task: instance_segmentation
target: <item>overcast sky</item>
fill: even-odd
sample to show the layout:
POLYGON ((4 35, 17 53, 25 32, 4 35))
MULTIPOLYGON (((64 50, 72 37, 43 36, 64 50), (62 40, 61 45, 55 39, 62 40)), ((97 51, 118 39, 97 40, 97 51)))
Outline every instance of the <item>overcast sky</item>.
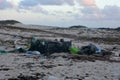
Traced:
POLYGON ((12 19, 20 21, 23 23, 28 24, 46 25, 53 26, 58 26, 65 27, 73 25, 84 25, 90 27, 120 27, 120 0, 0 0, 0 20, 12 19))

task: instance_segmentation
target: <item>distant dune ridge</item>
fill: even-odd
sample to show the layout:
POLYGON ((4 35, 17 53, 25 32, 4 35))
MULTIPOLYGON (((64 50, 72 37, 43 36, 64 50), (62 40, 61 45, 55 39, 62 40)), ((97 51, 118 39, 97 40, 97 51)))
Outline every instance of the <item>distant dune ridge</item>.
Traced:
POLYGON ((80 25, 75 25, 73 26, 68 27, 70 28, 88 28, 86 26, 80 25))
MULTIPOLYGON (((19 21, 15 20, 0 20, 0 25, 8 25, 19 26, 23 25, 21 26, 29 26, 27 25, 26 25, 19 21)), ((29 27, 32 26, 43 27, 47 27, 60 28, 67 28, 71 29, 78 28, 89 28, 89 27, 82 25, 73 25, 65 27, 52 26, 42 25, 34 25, 30 24, 29 27)), ((117 28, 107 28, 101 27, 97 29, 111 30, 120 30, 120 29, 119 25, 117 28)))
POLYGON ((21 23, 21 22, 14 20, 1 20, 0 23, 0 25, 4 25, 11 24, 21 23))

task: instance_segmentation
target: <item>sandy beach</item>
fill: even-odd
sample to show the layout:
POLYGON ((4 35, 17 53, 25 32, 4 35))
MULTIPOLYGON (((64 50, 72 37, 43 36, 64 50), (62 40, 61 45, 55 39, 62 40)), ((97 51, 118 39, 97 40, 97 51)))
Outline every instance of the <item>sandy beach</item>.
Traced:
POLYGON ((79 47, 87 45, 90 43, 94 43, 96 45, 100 46, 102 49, 107 50, 114 53, 109 57, 109 59, 114 61, 103 60, 97 59, 99 60, 94 59, 93 61, 85 59, 86 60, 65 58, 61 56, 59 56, 59 54, 66 55, 70 55, 67 53, 56 53, 54 54, 58 56, 56 57, 52 58, 45 58, 41 56, 37 55, 32 55, 24 53, 10 53, 0 54, 0 80, 48 80, 50 76, 57 78, 54 80, 120 80, 120 35, 120 31, 113 30, 97 29, 86 29, 82 28, 78 29, 70 29, 53 27, 39 26, 34 26, 19 24, 15 24, 17 25, 4 26, 0 26, 0 50, 11 50, 15 48, 15 46, 20 46, 24 48, 25 48, 27 44, 29 39, 31 36, 35 36, 39 39, 49 39, 51 40, 58 39, 58 40, 62 38, 66 40, 72 40, 72 45, 79 47), (17 41, 16 45, 15 41, 17 41))

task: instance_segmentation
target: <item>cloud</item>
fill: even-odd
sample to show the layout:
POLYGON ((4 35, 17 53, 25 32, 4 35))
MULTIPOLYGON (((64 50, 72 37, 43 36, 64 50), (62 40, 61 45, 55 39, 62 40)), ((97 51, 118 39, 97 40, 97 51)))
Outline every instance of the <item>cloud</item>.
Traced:
POLYGON ((92 0, 0 0, 0 9, 9 8, 19 7, 21 9, 28 9, 26 8, 33 7, 39 5, 50 5, 50 6, 54 5, 58 5, 58 6, 62 5, 67 4, 72 6, 75 5, 75 2, 80 2, 78 3, 83 5, 81 6, 89 6, 94 5, 94 2, 96 1, 92 0), (16 6, 16 1, 17 2, 20 2, 18 3, 17 4, 16 6))
POLYGON ((11 3, 6 0, 0 0, 0 9, 12 8, 12 7, 11 3))
MULTIPOLYGON (((66 4, 70 5, 74 5, 74 0, 50 0, 52 1, 48 0, 22 0, 19 4, 19 9, 29 10, 35 12, 40 12, 44 14, 50 14, 49 11, 46 11, 43 6, 47 5, 51 7, 53 6, 51 5, 56 5, 60 7, 61 5, 66 4)), ((62 11, 61 10, 61 12, 62 12, 62 11)))
POLYGON ((120 20, 120 7, 118 6, 114 6, 116 5, 112 6, 105 6, 103 10, 102 11, 103 16, 104 14, 104 19, 108 19, 109 21, 109 19, 116 20, 120 20))
POLYGON ((105 5, 101 8, 97 6, 95 0, 0 0, 0 10, 1 10, 5 9, 10 8, 15 11, 15 9, 17 13, 21 12, 21 14, 25 14, 23 16, 28 13, 33 14, 29 16, 33 16, 34 13, 34 16, 39 15, 45 16, 46 18, 51 20, 54 16, 54 20, 53 23, 55 20, 59 20, 58 21, 62 19, 62 20, 66 20, 67 22, 67 20, 73 22, 71 21, 75 21, 75 23, 82 21, 83 21, 87 22, 86 21, 90 22, 91 21, 95 22, 100 21, 106 21, 104 20, 109 21, 120 21, 120 7, 116 5, 105 5))
POLYGON ((47 15, 49 14, 49 12, 42 8, 41 5, 36 5, 38 6, 31 7, 30 10, 35 13, 41 13, 47 15))
POLYGON ((38 1, 40 0, 24 0, 19 3, 19 8, 25 8, 37 5, 40 3, 38 1))
POLYGON ((80 11, 82 15, 79 14, 79 13, 75 15, 75 19, 76 18, 80 20, 120 20, 120 7, 118 6, 106 6, 102 9, 100 9, 96 6, 88 6, 90 7, 86 6, 83 8, 78 10, 80 11))
POLYGON ((95 6, 95 0, 75 0, 76 2, 83 6, 95 6))
POLYGON ((61 5, 65 3, 69 4, 70 5, 74 5, 74 0, 25 0, 21 1, 19 5, 22 7, 28 7, 35 6, 40 4, 41 5, 61 5))
MULTIPOLYGON (((21 9, 24 9, 29 10, 35 12, 40 12, 44 14, 49 14, 50 16, 49 11, 46 11, 43 6, 43 9, 42 6, 44 5, 48 5, 52 7, 52 5, 56 5, 60 6, 66 3, 67 4, 71 5, 75 5, 75 1, 79 3, 80 4, 78 5, 83 7, 79 9, 78 13, 74 13, 73 11, 73 13, 69 12, 67 12, 67 14, 71 14, 75 15, 75 18, 83 20, 105 20, 109 19, 107 20, 111 19, 115 20, 116 19, 120 19, 120 7, 116 6, 106 6, 103 8, 102 9, 98 8, 95 2, 95 0, 50 0, 52 1, 48 0, 22 0, 19 5, 20 10, 21 9)), ((55 14, 57 14, 56 12, 55 14)))
POLYGON ((98 12, 99 9, 96 7, 83 7, 85 8, 81 9, 81 12, 84 14, 93 14, 97 12, 98 12))
POLYGON ((85 6, 94 6, 95 5, 95 1, 93 0, 81 0, 81 4, 85 6))
POLYGON ((4 2, 2 1, 4 0, 0 0, 0 3, 4 2))
POLYGON ((42 0, 38 2, 43 5, 62 5, 64 2, 64 0, 50 0, 52 1, 48 0, 42 0))
POLYGON ((103 16, 100 9, 98 7, 94 6, 88 6, 90 7, 87 6, 85 7, 84 8, 80 10, 82 14, 81 18, 87 20, 94 20, 102 18, 103 16))
POLYGON ((75 3, 75 0, 64 0, 65 2, 66 3, 70 5, 75 5, 74 1, 75 3))

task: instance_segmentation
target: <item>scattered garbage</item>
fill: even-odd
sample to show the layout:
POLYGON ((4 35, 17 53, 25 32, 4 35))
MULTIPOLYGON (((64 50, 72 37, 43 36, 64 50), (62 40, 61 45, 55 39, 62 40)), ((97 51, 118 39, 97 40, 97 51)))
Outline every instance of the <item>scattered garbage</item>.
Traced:
POLYGON ((70 46, 69 49, 70 53, 74 54, 78 54, 80 50, 78 50, 80 49, 74 46, 70 46))
POLYGON ((21 53, 25 53, 27 50, 20 47, 18 48, 16 48, 12 50, 7 51, 7 53, 13 53, 17 52, 21 53))
POLYGON ((68 52, 67 53, 75 54, 84 55, 82 54, 87 55, 100 54, 104 56, 105 55, 111 55, 112 53, 108 51, 103 50, 99 47, 94 44, 90 43, 89 45, 83 46, 80 48, 73 46, 71 41, 64 41, 64 39, 60 39, 59 42, 57 39, 53 40, 48 40, 38 39, 34 37, 32 37, 30 42, 29 44, 28 42, 29 46, 27 49, 21 48, 23 47, 18 46, 14 49, 9 51, 1 50, 0 49, 0 54, 11 53, 15 53, 19 52, 20 53, 33 54, 37 55, 48 56, 53 53, 59 53, 64 52, 64 53, 68 52))
POLYGON ((0 50, 0 54, 4 54, 8 52, 4 50, 0 50))
POLYGON ((38 39, 34 37, 32 37, 31 40, 31 42, 27 44, 29 45, 28 48, 29 49, 25 49, 19 46, 18 45, 15 49, 8 51, 1 50, 0 53, 13 53, 17 52, 21 53, 34 54, 42 54, 46 55, 54 53, 67 52, 69 52, 69 47, 71 46, 72 42, 70 41, 64 41, 64 39, 60 39, 60 41, 59 41, 55 39, 54 41, 50 40, 46 40, 38 39))
POLYGON ((88 55, 101 53, 101 48, 100 48, 95 45, 91 43, 90 44, 86 46, 82 46, 80 49, 79 54, 88 54, 88 55))
POLYGON ((101 53, 103 56, 107 56, 105 55, 109 56, 113 54, 113 52, 105 50, 102 50, 101 53))
POLYGON ((65 52, 69 52, 69 48, 71 45, 71 41, 64 41, 64 39, 59 40, 61 41, 53 40, 55 41, 47 40, 41 40, 33 38, 31 40, 31 44, 29 49, 27 50, 30 51, 38 51, 42 53, 40 54, 45 54, 46 56, 47 52, 49 54, 56 53, 65 52))
POLYGON ((33 54, 38 55, 42 54, 38 51, 28 51, 25 53, 29 54, 33 54))
POLYGON ((100 54, 102 50, 101 49, 101 48, 91 43, 90 44, 86 46, 82 46, 81 48, 78 48, 74 46, 70 46, 69 49, 70 53, 75 54, 79 54, 83 55, 84 54, 89 55, 96 54, 100 54))
POLYGON ((53 76, 49 76, 47 80, 59 80, 57 77, 53 76))

